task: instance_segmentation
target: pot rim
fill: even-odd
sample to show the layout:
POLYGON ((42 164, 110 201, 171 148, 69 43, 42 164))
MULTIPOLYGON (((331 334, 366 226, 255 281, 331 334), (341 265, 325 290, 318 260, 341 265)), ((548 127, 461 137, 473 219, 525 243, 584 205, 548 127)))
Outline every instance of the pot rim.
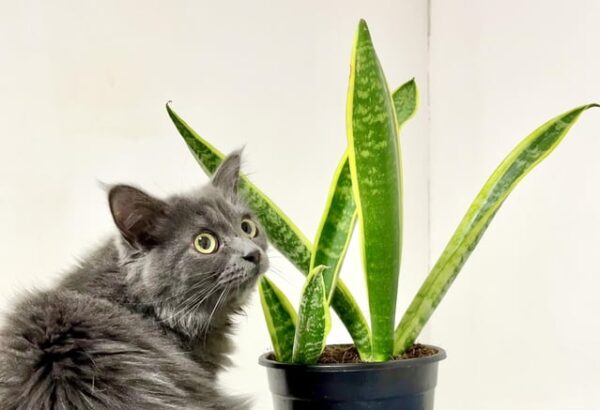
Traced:
POLYGON ((272 354, 272 350, 260 356, 258 361, 260 365, 269 368, 295 370, 303 369, 301 370, 320 372, 353 371, 375 371, 387 369, 411 367, 421 366, 431 363, 440 361, 446 358, 446 351, 438 346, 430 345, 423 345, 425 346, 437 350, 436 354, 429 356, 416 358, 395 360, 384 362, 350 363, 338 363, 316 364, 308 365, 279 362, 269 358, 272 354))

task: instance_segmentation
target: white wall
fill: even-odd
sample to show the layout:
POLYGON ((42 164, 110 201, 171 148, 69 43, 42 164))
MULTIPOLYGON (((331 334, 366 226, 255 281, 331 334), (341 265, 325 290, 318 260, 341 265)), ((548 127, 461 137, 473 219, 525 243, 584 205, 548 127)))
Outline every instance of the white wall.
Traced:
MULTIPOLYGON (((428 137, 427 94, 427 9, 424 1, 328 1, 283 2, 147 1, 38 1, 0 2, 0 141, 0 225, 4 240, 0 252, 0 308, 6 309, 10 298, 24 288, 48 286, 81 255, 114 231, 99 181, 135 183, 160 196, 190 188, 207 181, 182 142, 164 111, 165 101, 174 100, 174 108, 203 135, 226 152, 246 144, 246 171, 312 238, 318 224, 330 177, 345 146, 345 103, 351 44, 359 17, 367 18, 391 87, 415 76, 421 87, 423 110, 404 130, 407 224, 401 311, 425 274, 428 262, 427 207, 428 137)), ((271 408, 264 370, 256 364, 257 357, 270 346, 260 310, 255 303, 240 323, 238 365, 224 380, 231 389, 256 395, 258 410, 271 408)), ((283 258, 273 253, 274 277, 290 293, 298 292, 303 279, 283 258)), ((362 289, 363 279, 355 243, 342 277, 355 289, 362 289)), ((339 325, 332 334, 331 341, 346 340, 339 325)), ((359 299, 365 303, 365 293, 358 292, 359 299)))
MULTIPOLYGON (((600 150, 600 110, 585 113, 559 148, 518 186, 499 213, 432 320, 431 340, 446 347, 449 357, 441 366, 441 378, 437 398, 441 410, 520 409, 579 410, 600 408, 600 299, 597 292, 600 287, 597 251, 600 240, 600 162, 597 155, 600 150)), ((547 119, 577 105, 600 100, 600 54, 598 50, 600 3, 592 0, 552 1, 498 1, 432 0, 431 45, 431 263, 438 256, 473 197, 495 167, 519 140, 547 119)))

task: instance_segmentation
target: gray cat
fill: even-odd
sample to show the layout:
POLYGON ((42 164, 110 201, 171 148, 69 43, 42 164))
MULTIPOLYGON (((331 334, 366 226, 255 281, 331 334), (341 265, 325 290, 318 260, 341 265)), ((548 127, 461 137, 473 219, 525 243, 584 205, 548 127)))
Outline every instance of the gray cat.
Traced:
POLYGON ((262 229, 237 194, 241 154, 237 152, 229 156, 218 169, 209 185, 192 195, 176 196, 164 201, 154 198, 135 188, 124 185, 113 186, 109 194, 110 208, 120 235, 98 249, 54 289, 28 295, 18 304, 0 332, 0 401, 2 410, 65 410, 69 409, 120 410, 192 409, 196 410, 245 409, 248 405, 240 399, 225 395, 216 388, 216 373, 227 364, 231 346, 229 338, 233 315, 241 310, 258 278, 268 267, 267 240, 262 229))

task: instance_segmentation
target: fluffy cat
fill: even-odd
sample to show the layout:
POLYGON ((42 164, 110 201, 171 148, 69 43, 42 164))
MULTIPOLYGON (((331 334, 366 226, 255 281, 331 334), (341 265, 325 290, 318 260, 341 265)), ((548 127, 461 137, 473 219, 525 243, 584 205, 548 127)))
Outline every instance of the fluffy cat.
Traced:
POLYGON ((241 309, 258 278, 268 267, 267 240, 261 227, 237 195, 241 153, 237 152, 226 158, 208 185, 191 195, 173 197, 163 201, 130 186, 113 186, 109 193, 109 206, 120 234, 90 255, 54 289, 27 295, 13 310, 0 333, 0 401, 2 410, 135 410, 181 409, 197 410, 246 409, 247 403, 226 395, 216 388, 216 373, 228 363, 227 355, 231 350, 229 335, 232 315, 241 309))

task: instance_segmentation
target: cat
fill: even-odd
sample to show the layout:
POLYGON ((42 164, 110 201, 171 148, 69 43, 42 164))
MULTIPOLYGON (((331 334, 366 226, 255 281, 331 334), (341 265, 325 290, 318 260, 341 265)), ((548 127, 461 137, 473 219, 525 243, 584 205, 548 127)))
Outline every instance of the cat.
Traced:
POLYGON ((110 210, 119 233, 84 260, 53 289, 26 295, 8 316, 0 333, 0 401, 2 410, 159 410, 231 410, 248 408, 248 401, 222 393, 216 386, 216 374, 229 364, 228 355, 233 347, 230 338, 233 316, 242 309, 260 275, 268 269, 267 240, 264 230, 237 193, 241 154, 235 151, 223 161, 209 184, 195 193, 159 200, 132 186, 122 185, 112 186, 108 195, 110 210))

